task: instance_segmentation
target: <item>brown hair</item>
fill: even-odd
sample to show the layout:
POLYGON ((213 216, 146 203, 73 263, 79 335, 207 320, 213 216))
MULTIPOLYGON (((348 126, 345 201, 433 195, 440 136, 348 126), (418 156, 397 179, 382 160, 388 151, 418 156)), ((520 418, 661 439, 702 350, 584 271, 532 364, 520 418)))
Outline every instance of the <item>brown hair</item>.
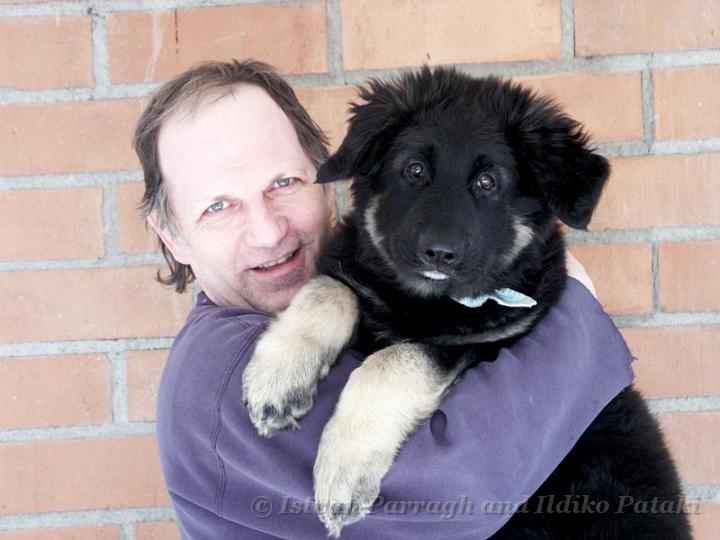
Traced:
MULTIPOLYGON (((227 62, 210 62, 201 64, 181 74, 161 87, 154 95, 140 117, 134 136, 134 147, 143 169, 145 188, 140 210, 146 219, 152 212, 156 217, 159 226, 178 238, 180 233, 174 220, 160 164, 158 145, 159 132, 169 117, 180 110, 194 111, 200 106, 203 99, 210 97, 218 99, 232 93, 235 86, 242 83, 253 84, 265 90, 286 115, 295 128, 301 146, 315 166, 319 167, 328 157, 326 136, 301 105, 291 87, 272 66, 256 60, 236 61, 227 62)), ((159 238, 161 252, 169 268, 169 275, 163 277, 158 271, 157 280, 166 285, 174 285, 176 291, 183 292, 188 284, 194 280, 195 276, 191 267, 177 261, 159 238)))

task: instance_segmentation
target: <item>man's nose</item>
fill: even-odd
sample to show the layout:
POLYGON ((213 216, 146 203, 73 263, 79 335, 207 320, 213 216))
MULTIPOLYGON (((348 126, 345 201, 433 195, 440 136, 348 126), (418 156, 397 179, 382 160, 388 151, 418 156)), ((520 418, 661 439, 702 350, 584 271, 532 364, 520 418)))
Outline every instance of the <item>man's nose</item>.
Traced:
POLYGON ((252 247, 260 247, 265 248, 277 246, 286 235, 288 231, 288 222, 286 217, 276 211, 264 201, 249 206, 248 218, 245 225, 246 229, 245 235, 247 244, 252 247))

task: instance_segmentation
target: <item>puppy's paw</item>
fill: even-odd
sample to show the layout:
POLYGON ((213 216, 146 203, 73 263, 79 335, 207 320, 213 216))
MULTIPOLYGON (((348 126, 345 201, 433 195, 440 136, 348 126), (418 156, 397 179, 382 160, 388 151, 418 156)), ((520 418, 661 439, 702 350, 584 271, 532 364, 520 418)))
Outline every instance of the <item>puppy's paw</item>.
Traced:
POLYGON ((243 374, 243 391, 245 403, 253 423, 261 435, 270 437, 280 429, 300 427, 298 420, 308 412, 312 406, 318 382, 327 374, 337 355, 351 338, 359 316, 357 299, 352 291, 342 284, 327 276, 317 276, 304 285, 293 299, 290 305, 270 326, 258 342, 252 357, 243 374))
POLYGON ((319 350, 291 338, 283 339, 276 333, 269 333, 259 341, 254 354, 243 374, 243 398, 251 420, 260 435, 271 438, 277 431, 284 429, 299 429, 299 420, 311 409, 319 380, 327 374, 330 362, 325 358, 327 351, 319 350))
POLYGON ((357 522, 371 512, 373 503, 379 495, 381 480, 387 471, 393 456, 393 450, 389 449, 386 456, 382 456, 383 451, 376 448, 372 453, 368 452, 367 441, 349 436, 346 431, 333 429, 331 421, 323 434, 315 464, 314 471, 315 501, 320 519, 324 524, 330 536, 338 538, 344 526, 357 522))
POLYGON ((295 388, 282 395, 277 395, 269 399, 253 397, 264 392, 250 389, 246 390, 245 405, 248 411, 251 421, 261 436, 272 437, 278 431, 285 429, 297 430, 300 426, 299 419, 309 411, 313 404, 314 388, 295 388))

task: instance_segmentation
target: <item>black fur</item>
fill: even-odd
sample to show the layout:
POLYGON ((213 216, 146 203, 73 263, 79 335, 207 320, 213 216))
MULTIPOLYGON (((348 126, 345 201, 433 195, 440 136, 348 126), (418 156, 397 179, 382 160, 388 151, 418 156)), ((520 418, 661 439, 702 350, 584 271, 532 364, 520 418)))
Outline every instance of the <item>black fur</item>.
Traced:
MULTIPOLYGON (((588 139, 577 122, 564 115, 555 104, 515 84, 495 78, 475 79, 448 68, 423 69, 390 82, 373 81, 359 94, 364 103, 353 105, 349 132, 337 152, 318 170, 319 183, 353 177, 354 212, 338 229, 321 256, 320 271, 347 283, 357 292, 361 305, 360 345, 368 352, 403 341, 424 344, 434 359, 447 369, 495 359, 499 349, 527 333, 558 299, 566 282, 563 238, 556 219, 574 228, 587 227, 609 173, 608 161, 588 148, 588 139), (478 308, 467 308, 452 298, 472 297, 506 286, 536 299, 538 305, 529 309, 506 308, 491 301, 478 308), (527 246, 516 243, 529 231, 527 246)), ((638 500, 682 500, 678 477, 657 425, 638 393, 631 388, 622 392, 602 412, 557 469, 534 496, 583 494, 616 504, 619 497, 627 494, 638 500)), ((516 514, 494 538, 629 538, 690 538, 689 526, 684 513, 626 514, 581 514, 516 514)))

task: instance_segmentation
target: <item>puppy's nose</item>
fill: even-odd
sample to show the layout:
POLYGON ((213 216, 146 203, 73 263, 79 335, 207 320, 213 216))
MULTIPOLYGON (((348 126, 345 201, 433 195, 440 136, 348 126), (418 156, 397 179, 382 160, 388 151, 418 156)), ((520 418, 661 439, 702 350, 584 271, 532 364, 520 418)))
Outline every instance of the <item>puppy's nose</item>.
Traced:
POLYGON ((458 264, 462 259, 463 251, 461 246, 455 243, 444 241, 421 242, 419 248, 419 254, 420 258, 425 264, 434 265, 439 268, 446 267, 452 267, 458 264))

